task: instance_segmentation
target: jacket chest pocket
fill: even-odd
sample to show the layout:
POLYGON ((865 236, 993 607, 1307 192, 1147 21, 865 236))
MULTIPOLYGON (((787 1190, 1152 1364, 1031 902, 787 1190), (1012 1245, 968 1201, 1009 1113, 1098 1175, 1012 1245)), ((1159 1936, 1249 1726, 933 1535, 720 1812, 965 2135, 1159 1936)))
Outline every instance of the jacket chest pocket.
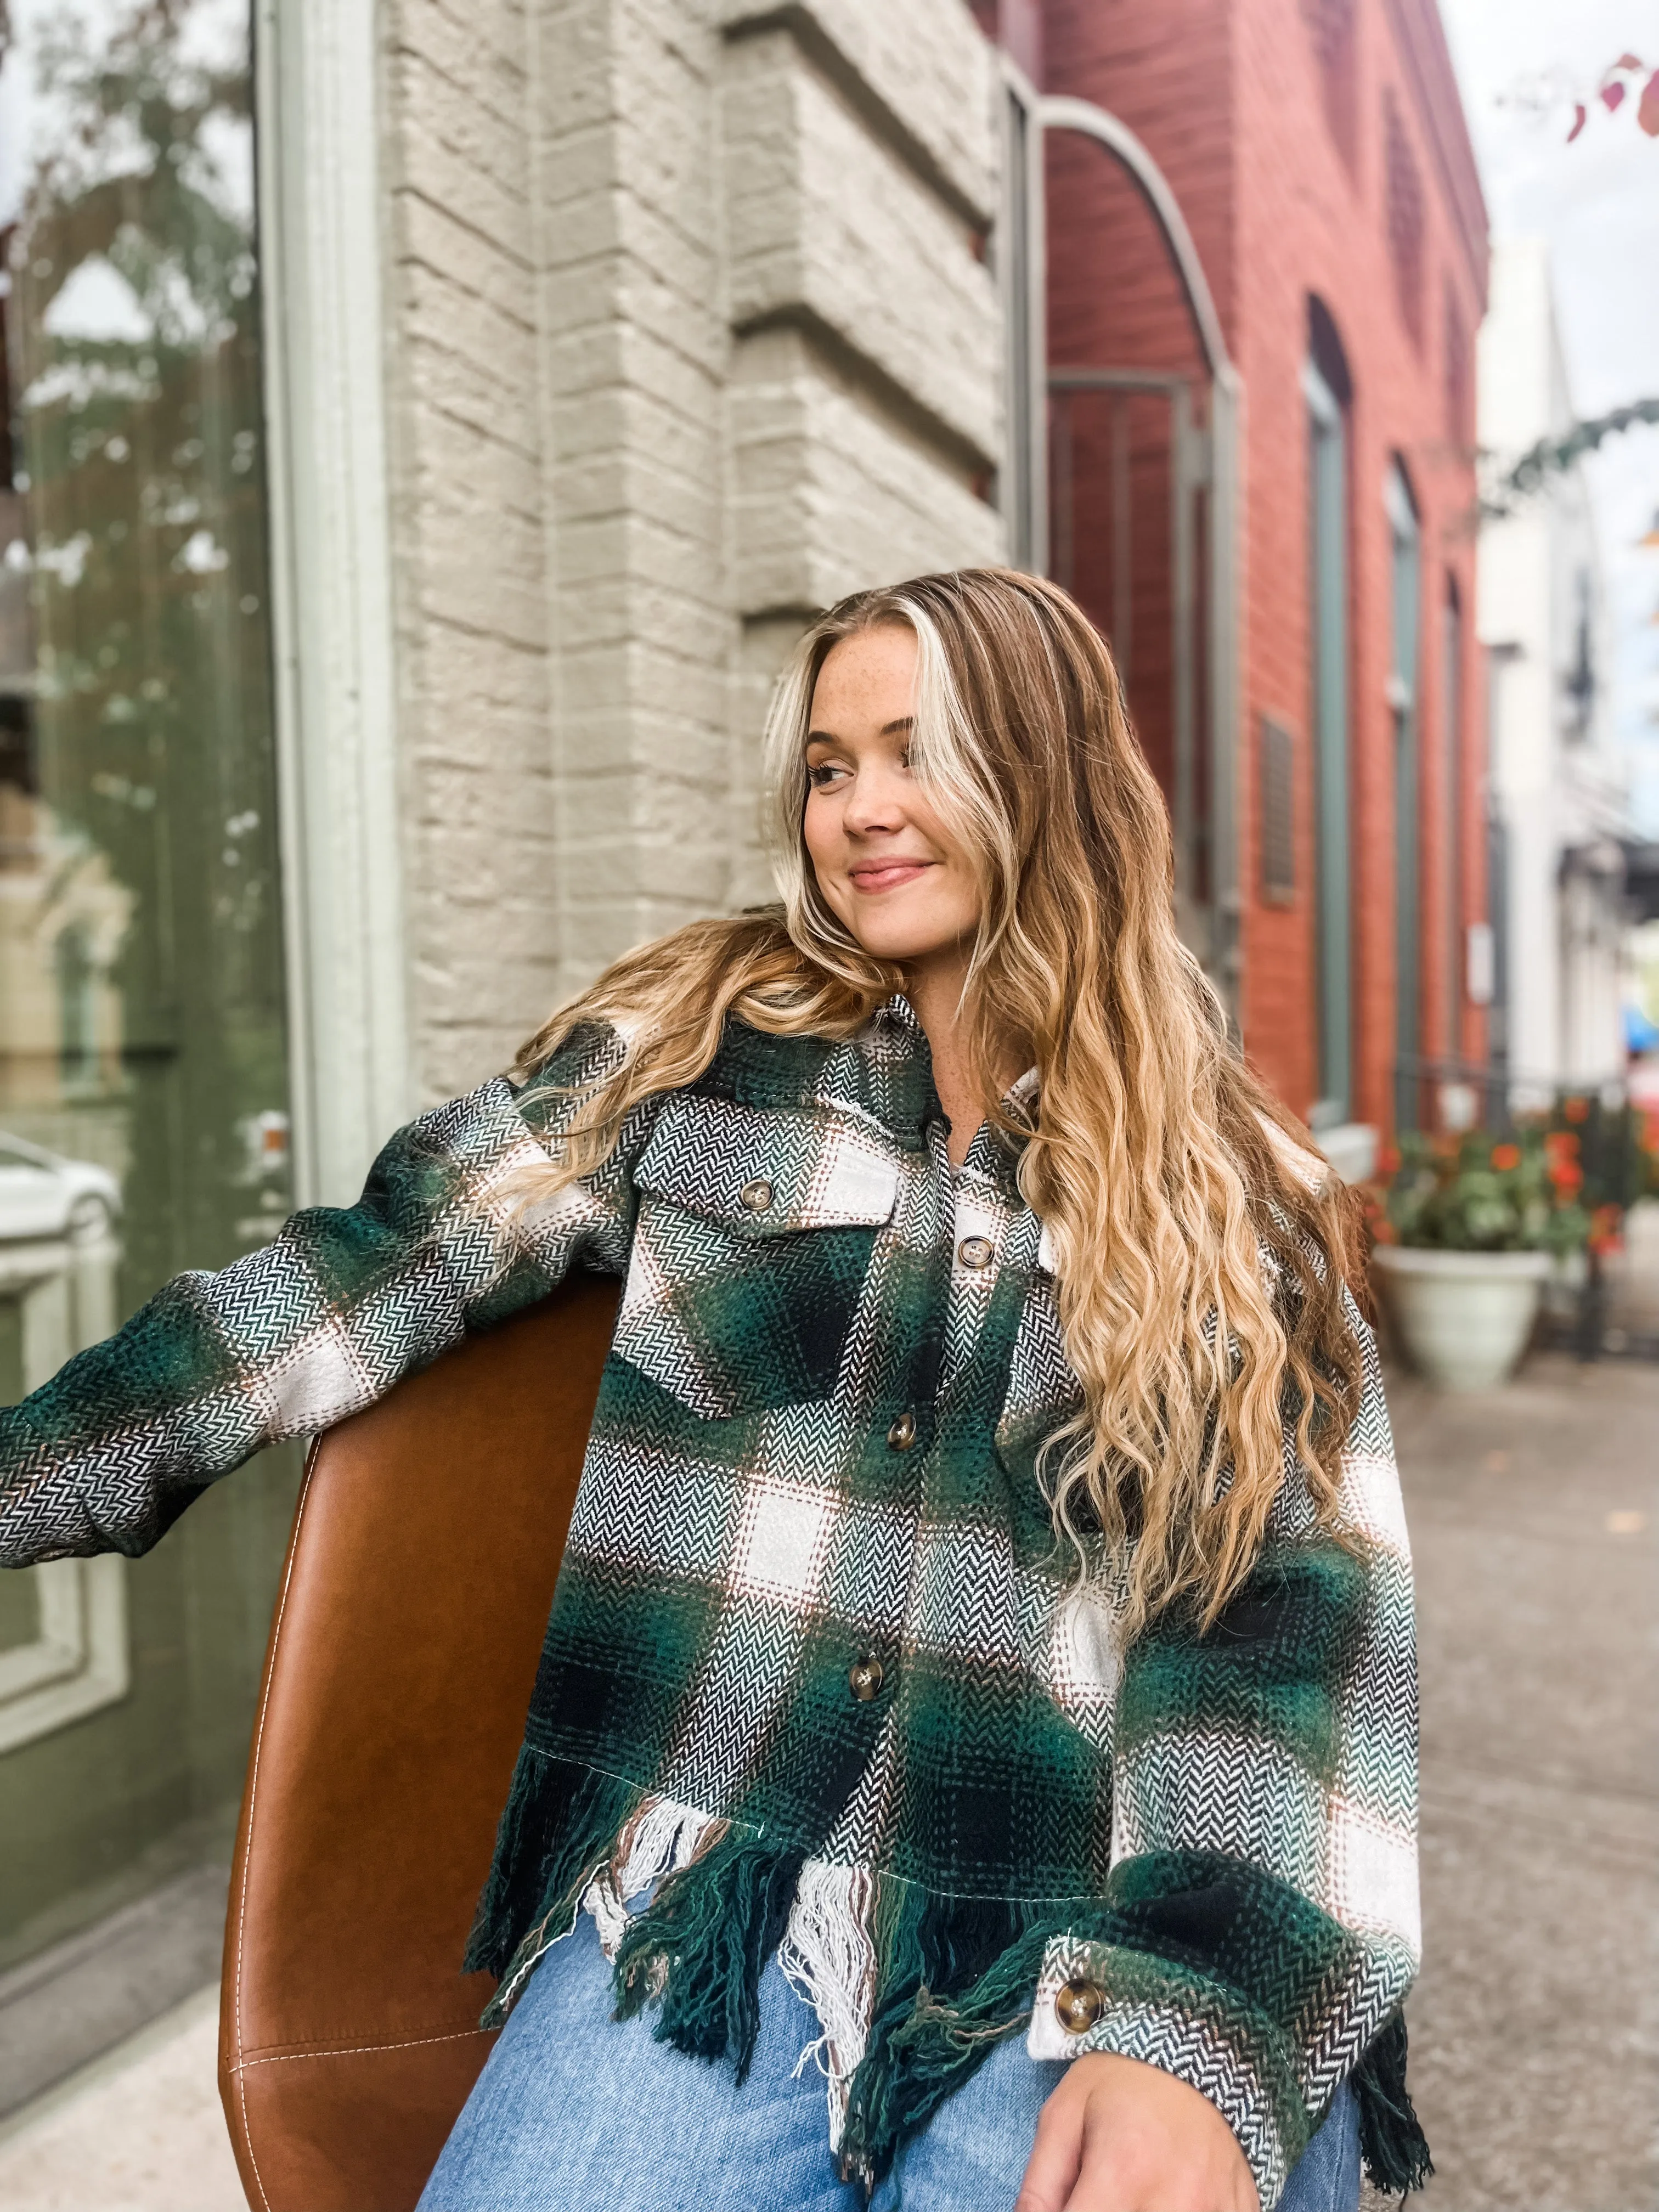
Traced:
POLYGON ((878 1234, 895 1212, 899 1165, 873 1130, 836 1116, 756 1109, 696 1097, 670 1097, 634 1171, 641 1200, 631 1260, 612 1351, 704 1419, 718 1419, 826 1397, 833 1391, 878 1234))

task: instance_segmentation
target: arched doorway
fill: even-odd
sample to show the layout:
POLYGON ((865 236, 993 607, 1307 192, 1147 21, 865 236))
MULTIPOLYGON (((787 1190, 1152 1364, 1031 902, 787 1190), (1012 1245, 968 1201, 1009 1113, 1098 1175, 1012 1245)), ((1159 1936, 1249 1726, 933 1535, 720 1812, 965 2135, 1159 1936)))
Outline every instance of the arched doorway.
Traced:
POLYGON ((1179 925, 1238 1020, 1240 992, 1237 638, 1237 441, 1240 383, 1188 224, 1166 179, 1140 140, 1116 117, 1082 99, 1039 96, 1012 64, 1005 64, 1007 194, 1002 270, 1009 327, 1010 481, 1005 490, 1013 558, 1070 588, 1112 641, 1141 741, 1166 793, 1174 831, 1179 925), (1125 187, 1142 224, 1139 270, 1115 280, 1112 254, 1125 234, 1125 187))

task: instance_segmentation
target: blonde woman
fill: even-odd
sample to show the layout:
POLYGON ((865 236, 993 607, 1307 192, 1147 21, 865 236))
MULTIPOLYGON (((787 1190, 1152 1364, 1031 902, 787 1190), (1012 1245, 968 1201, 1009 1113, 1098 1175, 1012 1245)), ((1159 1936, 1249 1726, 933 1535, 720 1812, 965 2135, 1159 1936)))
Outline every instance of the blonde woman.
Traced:
POLYGON ((299 1214, 273 1244, 216 1277, 185 1277, 4 1419, 0 1529, 10 1562, 150 1544, 202 1486, 270 1441, 337 1420, 459 1339, 538 1299, 578 1266, 626 1278, 568 1547, 469 1963, 494 1972, 503 2033, 426 2190, 425 2212, 849 2212, 872 2197, 881 2212, 1352 2212, 1363 2155, 1380 2184, 1408 2188, 1428 2166, 1404 2086, 1402 2001, 1416 1967, 1413 1659, 1408 1559, 1373 1345, 1351 1292, 1346 1211, 1301 1134, 1245 1069, 1172 919, 1170 836, 1104 644, 1063 592, 1029 575, 979 569, 855 596, 812 625, 780 689, 767 741, 781 907, 689 927, 623 958, 527 1046, 517 1074, 422 1118, 388 1146, 356 1209, 299 1214))

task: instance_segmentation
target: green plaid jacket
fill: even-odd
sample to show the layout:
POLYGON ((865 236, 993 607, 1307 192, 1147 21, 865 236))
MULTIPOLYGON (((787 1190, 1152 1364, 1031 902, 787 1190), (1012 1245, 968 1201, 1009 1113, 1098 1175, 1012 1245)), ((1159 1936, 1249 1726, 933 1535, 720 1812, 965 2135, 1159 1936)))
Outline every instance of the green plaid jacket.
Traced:
POLYGON ((1283 1486, 1250 1586, 1208 1637, 1172 1614, 1126 1650, 1113 1635, 1110 1566, 1082 1589, 1056 1544, 1034 1464, 1040 1443, 1077 1404, 1042 1225, 1018 1194, 1012 1153, 987 1129, 953 1171, 924 1042, 902 999, 848 1043, 769 1038, 734 1023, 705 1076, 637 1109, 605 1169, 526 1220, 513 1189, 615 1040, 581 1033, 523 1091, 499 1079, 417 1120, 387 1145, 355 1208, 298 1213, 272 1243, 219 1273, 185 1275, 0 1421, 0 1559, 15 1565, 81 1552, 144 1550, 201 1488, 265 1444, 342 1419, 459 1340, 543 1297, 574 1266, 626 1279, 521 1753, 468 1959, 499 1975, 498 2019, 546 1948, 587 1909, 616 1960, 621 2006, 654 2005, 657 2033, 684 2049, 747 2064, 761 1970, 773 1952, 818 2011, 833 2135, 848 2170, 872 2177, 1002 2035, 1024 2029, 1037 2057, 1113 2050, 1183 2075, 1224 2111, 1252 2164, 1265 2212, 1341 2080, 1370 2087, 1365 2144, 1374 2171, 1399 2180, 1421 2148, 1405 2125, 1400 2006, 1417 1963, 1413 1644, 1408 1553, 1374 1347, 1357 1312, 1367 1377, 1344 1491, 1357 1552, 1319 1531, 1287 1433, 1283 1486))

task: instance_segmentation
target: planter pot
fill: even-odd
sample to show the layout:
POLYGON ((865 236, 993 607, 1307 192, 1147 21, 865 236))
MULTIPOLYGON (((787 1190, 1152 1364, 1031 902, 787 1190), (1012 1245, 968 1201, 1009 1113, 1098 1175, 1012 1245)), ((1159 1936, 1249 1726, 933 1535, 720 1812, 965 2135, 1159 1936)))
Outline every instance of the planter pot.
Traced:
POLYGON ((1508 1379, 1527 1344, 1552 1259, 1544 1252, 1485 1253, 1380 1246, 1373 1253, 1373 1267, 1382 1284, 1401 1340, 1416 1367, 1436 1386, 1452 1392, 1492 1388, 1508 1379))

